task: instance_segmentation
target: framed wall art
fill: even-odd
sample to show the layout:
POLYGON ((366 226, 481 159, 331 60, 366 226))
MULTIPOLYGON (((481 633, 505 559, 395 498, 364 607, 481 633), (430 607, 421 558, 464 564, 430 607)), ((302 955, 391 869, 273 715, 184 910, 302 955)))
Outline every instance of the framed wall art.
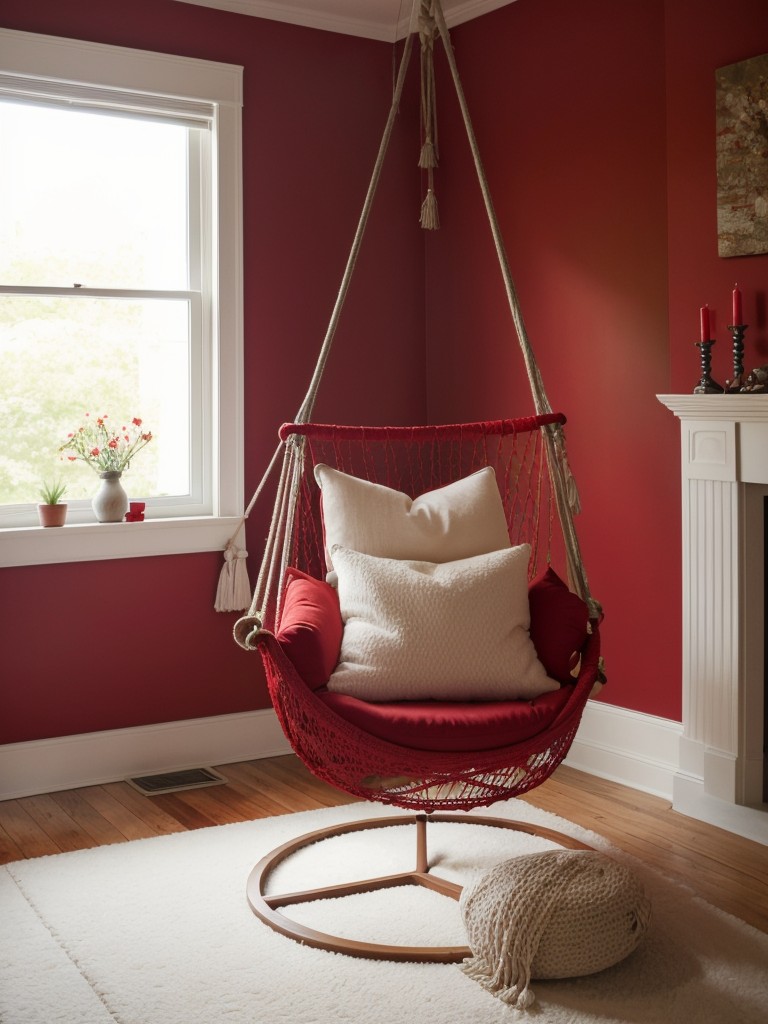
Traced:
POLYGON ((718 69, 716 73, 717 187, 718 251, 721 258, 768 253, 768 53, 718 69))

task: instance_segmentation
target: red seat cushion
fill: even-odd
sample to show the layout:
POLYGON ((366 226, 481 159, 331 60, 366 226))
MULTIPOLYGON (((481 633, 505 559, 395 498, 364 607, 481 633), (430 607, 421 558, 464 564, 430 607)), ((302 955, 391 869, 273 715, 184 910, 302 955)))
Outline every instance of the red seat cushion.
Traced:
MULTIPOLYGON (((337 593, 331 586, 290 567, 286 572, 283 606, 277 639, 303 679, 331 709, 361 729, 386 741, 415 749, 451 752, 493 749, 531 738, 547 728, 567 701, 571 691, 569 684, 531 700, 472 702, 411 701, 372 703, 323 689, 339 658, 343 629, 337 593)), ((550 568, 530 585, 529 595, 531 612, 531 635, 538 654, 549 675, 567 684, 573 681, 570 672, 574 662, 574 652, 581 650, 587 635, 587 606, 550 568)))
POLYGON ((309 576, 290 566, 286 571, 282 610, 276 638, 304 682, 314 690, 326 684, 338 661, 343 629, 337 592, 325 582, 309 576))
POLYGON ((531 738, 548 727, 569 697, 572 688, 567 685, 532 700, 464 703, 431 701, 371 703, 349 696, 318 689, 317 694, 327 705, 342 717, 366 732, 395 744, 416 749, 449 752, 488 750, 531 738))

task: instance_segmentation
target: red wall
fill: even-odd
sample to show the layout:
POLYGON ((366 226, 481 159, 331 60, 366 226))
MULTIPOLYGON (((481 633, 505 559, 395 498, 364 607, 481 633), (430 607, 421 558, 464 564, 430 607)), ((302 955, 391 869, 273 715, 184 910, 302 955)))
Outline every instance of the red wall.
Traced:
MULTIPOLYGON (((677 420, 654 398, 658 393, 691 391, 698 378, 698 306, 726 304, 734 278, 743 285, 747 320, 764 308, 768 257, 723 261, 716 254, 714 68, 768 51, 768 22, 764 0, 579 0, 520 0, 452 32, 457 59, 527 326, 552 405, 568 414, 568 450, 585 509, 576 522, 592 591, 605 607, 604 648, 609 679, 604 701, 673 720, 681 717, 681 596, 679 432, 677 420)), ((441 164, 436 185, 442 216, 441 237, 428 240, 428 331, 429 415, 435 419, 518 414, 532 407, 478 190, 466 187, 472 172, 456 106, 446 101, 447 70, 441 66, 441 164)), ((748 336, 746 363, 765 363, 765 322, 748 336)))
MULTIPOLYGON (((663 0, 633 0, 617 5, 609 0, 521 0, 455 32, 457 61, 468 70, 462 77, 530 338, 553 407, 567 413, 568 451, 585 509, 576 523, 592 591, 605 609, 604 648, 609 681, 605 701, 675 719, 680 714, 679 509, 675 423, 653 396, 668 389, 663 0), (656 569, 664 566, 662 596, 656 569)), ((458 112, 442 101, 451 122, 441 125, 442 153, 439 189, 449 253, 434 240, 429 261, 430 416, 518 415, 534 408, 477 189, 462 203, 470 173, 466 144, 454 144, 458 112), (468 356, 481 371, 481 386, 468 392, 464 385, 468 356), (469 292, 458 285, 462 276, 470 280, 469 292), (442 282, 448 274, 456 278, 447 289, 442 282)))
MULTIPOLYGON (((251 495, 274 449, 280 423, 293 418, 308 383, 333 306, 390 105, 392 82, 391 46, 163 0, 136 0, 120 5, 87 0, 65 5, 56 0, 4 0, 0 10, 2 27, 168 52, 244 65, 244 111, 246 495, 251 495)), ((0 743, 249 710, 268 705, 259 656, 241 651, 230 638, 234 617, 212 611, 221 557, 220 553, 0 570, 0 743)), ((423 422, 425 413, 423 252, 418 224, 419 184, 411 169, 418 157, 417 115, 406 99, 391 144, 391 149, 315 415, 350 422, 423 422)), ((263 507, 249 525, 250 572, 255 579, 261 537, 265 535, 269 508, 263 507)))
MULTIPOLYGON (((716 251, 714 70, 768 51, 766 0, 521 0, 453 30, 452 37, 527 324, 552 404, 569 414, 568 446, 585 510, 577 523, 593 592, 605 605, 604 645, 610 681, 605 701, 674 720, 680 718, 680 501, 678 424, 654 395, 690 391, 698 378, 697 310, 706 301, 718 312, 715 374, 727 376, 729 345, 722 328, 734 279, 744 291, 747 366, 768 362, 765 321, 768 256, 721 261, 716 251)), ((115 3, 4 0, 0 25, 245 64, 246 407, 247 411, 246 494, 251 493, 274 446, 276 425, 295 411, 326 326, 388 108, 391 85, 391 47, 163 0, 134 0, 120 21, 115 3)), ((415 121, 411 88, 395 138, 386 174, 317 411, 318 418, 401 422, 517 414, 531 408, 527 382, 509 334, 505 298, 443 62, 438 63, 441 164, 437 177, 442 229, 425 239, 428 288, 424 307, 424 251, 416 224, 419 197, 412 150, 415 121)), ((229 617, 210 611, 220 559, 215 554, 2 571, 0 742, 246 710, 267 703, 257 659, 232 646, 229 617)), ((249 546, 257 552, 264 516, 249 530, 249 546)))
POLYGON ((713 312, 712 323, 716 343, 712 351, 713 376, 722 382, 732 376, 732 343, 726 328, 731 321, 731 290, 736 281, 742 290, 744 321, 750 325, 745 335, 745 369, 768 363, 768 326, 766 322, 768 286, 768 255, 721 259, 717 253, 716 173, 715 104, 715 69, 768 52, 768 8, 764 0, 739 0, 702 3, 692 0, 675 0, 666 5, 667 54, 668 182, 668 232, 670 287, 670 357, 673 383, 679 391, 690 390, 698 378, 698 308, 708 302, 713 312))

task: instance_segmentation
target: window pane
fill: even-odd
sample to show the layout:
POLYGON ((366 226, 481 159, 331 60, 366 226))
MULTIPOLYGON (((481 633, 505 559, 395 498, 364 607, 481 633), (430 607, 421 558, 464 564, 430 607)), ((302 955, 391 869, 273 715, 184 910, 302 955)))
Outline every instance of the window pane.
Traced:
POLYGON ((187 132, 185 127, 118 116, 0 102, 0 284, 57 287, 125 288, 168 290, 188 289, 187 240, 187 132))
POLYGON ((0 301, 0 421, 7 425, 11 443, 0 450, 0 504, 37 502, 40 481, 56 476, 67 482, 67 501, 93 497, 96 481, 95 471, 79 462, 62 461, 58 448, 80 424, 86 412, 94 416, 106 416, 115 430, 139 416, 154 438, 132 463, 122 482, 133 498, 185 495, 190 491, 190 302, 178 299, 106 299, 83 296, 58 298, 2 295, 0 301))

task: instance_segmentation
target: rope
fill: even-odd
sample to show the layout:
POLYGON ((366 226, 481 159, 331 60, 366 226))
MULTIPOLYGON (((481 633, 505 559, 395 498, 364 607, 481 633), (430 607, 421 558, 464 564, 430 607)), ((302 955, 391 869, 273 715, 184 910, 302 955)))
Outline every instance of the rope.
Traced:
MULTIPOLYGON (((442 40, 459 103, 503 278, 509 306, 525 365, 537 415, 551 414, 552 410, 524 323, 503 240, 457 67, 450 37, 439 0, 420 0, 419 31, 421 46, 421 86, 422 114, 425 137, 419 164, 428 171, 428 191, 421 210, 421 223, 424 228, 437 228, 439 224, 433 184, 433 170, 437 160, 437 131, 435 115, 434 39, 438 32, 442 40)), ((292 524, 303 461, 303 442, 294 437, 294 444, 288 439, 279 445, 259 486, 227 546, 229 551, 277 462, 282 444, 287 444, 279 489, 265 555, 249 615, 235 625, 235 634, 239 643, 246 627, 253 631, 261 630, 261 612, 279 573, 284 572, 288 555, 285 545, 288 527, 292 524)), ((295 420, 296 425, 309 423, 356 264, 402 95, 406 72, 411 53, 414 33, 409 33, 405 42, 388 117, 338 294, 310 383, 295 420)), ((550 475, 554 483, 556 504, 563 531, 570 580, 579 595, 589 604, 592 617, 599 620, 602 613, 599 605, 591 596, 573 520, 580 506, 576 485, 568 462, 562 425, 555 423, 542 427, 550 475)))
POLYGON ((419 19, 419 34, 421 46, 421 116, 424 139, 419 160, 419 168, 429 169, 437 166, 439 157, 436 112, 436 96, 434 66, 434 42, 436 31, 436 24, 431 8, 431 0, 421 0, 419 19))
MULTIPOLYGON (((331 349, 367 225, 401 99, 413 42, 413 34, 409 33, 405 42, 388 117, 338 294, 309 386, 295 419, 297 423, 308 422, 311 418, 320 384, 331 349)), ((288 478, 288 467, 291 462, 291 448, 286 448, 278 500, 273 515, 266 549, 253 599, 248 614, 235 625, 235 637, 238 643, 251 649, 255 638, 253 634, 261 629, 261 612, 274 584, 278 562, 284 568, 285 561, 284 550, 287 526, 293 519, 300 472, 290 472, 291 488, 287 494, 282 490, 288 478), (242 642, 246 636, 250 638, 247 644, 242 642)), ((221 573, 227 572, 226 553, 232 548, 238 535, 254 506, 267 480, 276 466, 283 443, 278 446, 258 487, 225 549, 225 562, 221 573)))
MULTIPOLYGON (((268 536, 256 586, 247 615, 237 621, 234 628, 235 640, 246 649, 255 649, 255 645, 250 642, 262 628, 266 599, 266 594, 270 592, 275 573, 275 560, 284 503, 285 484, 288 474, 290 455, 289 445, 280 443, 261 482, 262 487, 276 463, 279 454, 283 449, 283 461, 268 536)), ((248 509, 254 505, 253 499, 248 509)))
POLYGON ((428 190, 421 208, 420 223, 425 230, 435 230, 439 228, 439 219, 436 195, 434 189, 434 171, 439 159, 436 114, 436 97, 434 63, 434 43, 436 32, 436 25, 433 9, 433 0, 421 0, 420 11, 418 22, 421 47, 420 65, 421 73, 421 120, 424 139, 419 160, 419 167, 427 170, 428 190))
MULTIPOLYGON (((552 412, 538 366, 527 333, 510 269, 505 247, 459 74, 450 37, 439 0, 431 0, 431 8, 444 48, 459 103, 501 270, 510 310, 525 364, 536 410, 540 414, 552 412)), ((567 458, 562 426, 544 428, 551 474, 554 480, 558 514, 562 523, 568 561, 569 575, 580 596, 589 603, 593 602, 591 596, 573 520, 579 504, 575 483, 567 458)))
POLYGON ((450 37, 439 0, 432 0, 436 23, 441 37, 459 102, 463 120, 473 158, 503 277, 510 308, 525 362, 537 413, 552 412, 527 334, 509 265, 503 240, 488 184, 462 85, 460 80, 450 37))
POLYGON ((391 136, 402 95, 406 72, 412 48, 413 37, 411 33, 406 40, 396 82, 392 103, 379 149, 361 214, 336 301, 315 369, 306 395, 296 418, 296 422, 304 422, 310 420, 318 389, 330 351, 356 263, 391 136))
POLYGON ((244 525, 261 493, 277 462, 283 445, 281 441, 277 447, 247 507, 241 516, 235 529, 224 549, 224 562, 220 574, 214 606, 215 610, 223 612, 240 611, 247 607, 250 596, 250 589, 245 562, 247 551, 239 547, 237 542, 244 525))

